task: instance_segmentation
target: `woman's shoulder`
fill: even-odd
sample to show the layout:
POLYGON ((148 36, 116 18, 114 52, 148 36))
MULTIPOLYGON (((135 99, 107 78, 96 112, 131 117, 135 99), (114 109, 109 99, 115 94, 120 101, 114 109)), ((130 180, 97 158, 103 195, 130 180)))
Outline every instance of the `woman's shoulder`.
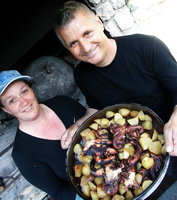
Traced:
POLYGON ((54 97, 53 97, 42 102, 42 103, 46 105, 54 103, 59 103, 60 102, 61 103, 66 102, 70 101, 68 102, 73 101, 75 100, 70 97, 63 95, 58 95, 54 97))
POLYGON ((73 98, 63 95, 59 95, 47 100, 48 101, 43 102, 43 104, 44 104, 52 109, 61 109, 61 110, 69 108, 77 108, 79 109, 84 108, 78 101, 73 98))

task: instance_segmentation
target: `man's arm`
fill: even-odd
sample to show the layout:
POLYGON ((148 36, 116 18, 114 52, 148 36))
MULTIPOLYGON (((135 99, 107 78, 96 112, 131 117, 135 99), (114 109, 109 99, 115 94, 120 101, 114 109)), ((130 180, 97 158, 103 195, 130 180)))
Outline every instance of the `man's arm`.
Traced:
POLYGON ((62 136, 61 141, 61 146, 63 149, 67 149, 69 146, 72 140, 73 135, 74 135, 77 130, 82 124, 86 119, 87 119, 93 114, 99 110, 97 110, 92 108, 88 108, 86 111, 85 115, 74 123, 71 127, 66 130, 62 136))
POLYGON ((174 108, 174 110, 168 122, 165 124, 164 129, 164 134, 166 142, 166 151, 172 156, 177 156, 177 104, 174 108))

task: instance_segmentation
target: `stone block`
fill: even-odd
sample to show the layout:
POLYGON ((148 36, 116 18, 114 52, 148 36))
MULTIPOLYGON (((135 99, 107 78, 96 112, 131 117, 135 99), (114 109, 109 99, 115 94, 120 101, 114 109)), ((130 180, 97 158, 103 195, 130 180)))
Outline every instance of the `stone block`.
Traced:
POLYGON ((34 185, 30 185, 26 187, 14 200, 41 200, 45 198, 47 194, 39 189, 33 186, 34 185))
POLYGON ((100 3, 102 1, 100 0, 87 0, 94 5, 96 5, 100 3))
POLYGON ((111 19, 115 13, 115 12, 111 4, 109 4, 111 3, 107 1, 107 2, 102 3, 96 10, 96 12, 100 18, 104 21, 107 21, 111 19))
POLYGON ((120 8, 125 5, 125 0, 109 0, 111 4, 115 10, 119 8, 120 8))
MULTIPOLYGON (((19 194, 22 191, 28 186, 30 185, 29 182, 26 181, 23 176, 19 176, 15 179, 14 180, 14 181, 9 184, 8 187, 4 188, 6 189, 4 190, 0 193, 0 200, 15 200, 15 199, 19 194)), ((40 199, 36 199, 34 200, 38 200, 40 199)))
POLYGON ((120 29, 118 27, 115 21, 113 20, 109 20, 104 26, 106 30, 110 33, 111 36, 114 37, 122 35, 122 33, 120 29))
POLYGON ((0 153, 2 154, 5 149, 9 148, 9 147, 13 142, 14 140, 17 127, 17 122, 15 119, 10 122, 13 123, 9 126, 7 126, 2 130, 4 131, 0 131, 0 153))
POLYGON ((130 28, 134 25, 134 19, 130 12, 130 11, 127 6, 123 6, 123 7, 117 10, 115 16, 114 15, 114 20, 115 20, 119 27, 122 31, 126 30, 130 28))
POLYGON ((35 60, 24 69, 23 74, 25 74, 29 75, 33 78, 34 82, 32 86, 37 97, 40 101, 43 101, 58 95, 64 95, 69 96, 76 92, 77 87, 75 82, 74 80, 73 71, 73 67, 67 63, 63 60, 56 57, 50 56, 43 56, 35 60))
POLYGON ((0 164, 1 162, 0 171, 0 176, 5 177, 11 176, 16 169, 16 166, 11 156, 12 148, 10 149, 0 157, 0 164))

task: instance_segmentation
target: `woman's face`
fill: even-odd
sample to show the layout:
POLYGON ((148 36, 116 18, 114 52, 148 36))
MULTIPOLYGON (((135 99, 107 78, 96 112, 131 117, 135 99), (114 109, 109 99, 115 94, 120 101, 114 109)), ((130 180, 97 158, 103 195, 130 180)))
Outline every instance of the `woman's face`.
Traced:
POLYGON ((39 105, 37 100, 32 89, 23 81, 15 81, 9 85, 5 91, 0 97, 1 102, 3 106, 2 109, 6 112, 15 116, 20 122, 25 121, 32 121, 36 119, 39 114, 39 105))

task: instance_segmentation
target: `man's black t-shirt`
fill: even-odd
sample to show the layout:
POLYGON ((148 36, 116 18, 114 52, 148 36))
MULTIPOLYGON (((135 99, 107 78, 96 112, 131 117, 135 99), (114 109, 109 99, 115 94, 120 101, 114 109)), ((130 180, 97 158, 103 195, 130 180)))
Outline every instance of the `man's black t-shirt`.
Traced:
POLYGON ((155 37, 139 34, 124 36, 115 38, 117 45, 117 53, 111 64, 105 67, 100 67, 87 63, 81 62, 75 69, 74 73, 76 82, 79 87, 86 98, 88 106, 97 109, 102 109, 103 107, 120 103, 131 103, 129 102, 138 103, 147 106, 153 110, 166 122, 171 114, 173 108, 177 103, 177 64, 174 58, 165 44, 155 37))

